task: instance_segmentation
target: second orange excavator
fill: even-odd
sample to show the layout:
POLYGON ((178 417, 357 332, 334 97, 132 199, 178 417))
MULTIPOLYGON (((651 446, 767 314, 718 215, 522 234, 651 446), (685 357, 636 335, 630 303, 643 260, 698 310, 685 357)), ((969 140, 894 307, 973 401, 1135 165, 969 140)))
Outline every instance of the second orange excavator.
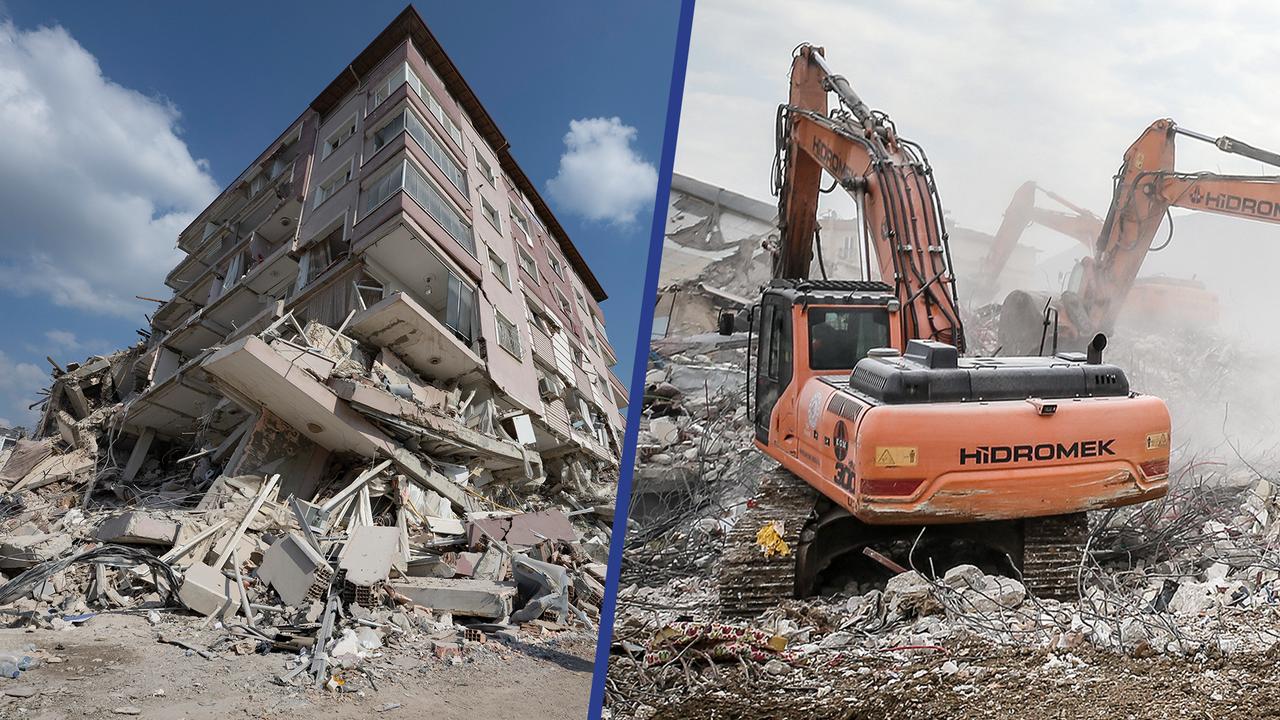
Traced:
MULTIPOLYGON (((1105 338, 1096 338, 1088 353, 1041 357, 963 358, 964 336, 937 184, 924 150, 901 135, 888 115, 867 107, 843 77, 830 72, 821 49, 804 44, 792 60, 789 102, 779 108, 774 176, 779 198, 780 229, 770 282, 749 314, 749 409, 757 448, 780 463, 781 470, 762 478, 759 492, 731 532, 720 579, 722 608, 729 615, 754 615, 786 597, 811 593, 840 561, 872 545, 927 536, 989 547, 1021 569, 1030 588, 1043 596, 1062 596, 1073 592, 1086 511, 1155 499, 1167 490, 1170 419, 1164 401, 1132 391, 1122 368, 1101 361, 1105 338), (815 216, 824 172, 858 204, 868 254, 873 249, 881 280, 827 278, 815 216), (835 93, 838 107, 828 109, 828 93, 835 93), (820 278, 809 277, 815 259, 820 278)), ((735 318, 724 316, 721 332, 733 332, 735 318)))
MULTIPOLYGON (((1005 354, 1051 354, 1059 349, 1079 350, 1097 333, 1110 333, 1137 282, 1137 274, 1148 253, 1164 245, 1153 247, 1162 223, 1167 221, 1171 238, 1173 230, 1170 209, 1175 207, 1280 224, 1280 176, 1228 175, 1205 172, 1183 172, 1175 170, 1175 139, 1182 137, 1212 144, 1222 151, 1280 167, 1280 155, 1225 136, 1216 138, 1183 128, 1170 119, 1155 120, 1127 150, 1115 179, 1111 206, 1092 243, 1092 252, 1076 266, 1065 290, 1048 305, 1042 295, 1016 290, 1005 299, 1000 315, 999 344, 1005 354)), ((1016 213, 1012 219, 1007 214, 1004 225, 1015 226, 1024 220, 1016 213)))
MULTIPOLYGON (((993 297, 1014 249, 1018 245, 1025 230, 1033 225, 1039 225, 1076 240, 1091 254, 1105 224, 1102 218, 1033 181, 1026 181, 1012 195, 997 232, 990 237, 991 247, 979 266, 982 273, 975 295, 983 304, 993 297), (1044 207, 1038 201, 1041 195, 1061 208, 1044 207)), ((1131 324, 1161 330, 1176 328, 1208 328, 1219 319, 1219 297, 1197 279, 1153 275, 1136 278, 1127 295, 1120 299, 1121 307, 1117 314, 1117 323, 1123 325, 1127 317, 1131 324)), ((1031 341, 1049 334, 1042 312, 1050 308, 1053 294, 1021 290, 1009 304, 1021 303, 1022 308, 1038 308, 1042 314, 1040 323, 1021 321, 1030 328, 1031 341)), ((1041 354, 1025 342, 1010 350, 1041 354)), ((1029 310, 1024 309, 1019 315, 1025 317, 1029 310)), ((1148 252, 1159 251, 1162 247, 1151 248, 1148 252)))

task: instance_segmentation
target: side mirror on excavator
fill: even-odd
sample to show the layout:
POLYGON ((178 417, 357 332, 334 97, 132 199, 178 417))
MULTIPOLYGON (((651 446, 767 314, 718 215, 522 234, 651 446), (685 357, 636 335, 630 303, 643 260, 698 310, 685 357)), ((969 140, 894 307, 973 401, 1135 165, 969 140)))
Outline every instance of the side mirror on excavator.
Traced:
POLYGON ((729 336, 734 333, 736 324, 736 313, 730 309, 722 309, 718 316, 718 333, 723 336, 729 336))
POLYGON ((1106 336, 1102 333, 1097 333, 1089 344, 1087 350, 1087 364, 1101 364, 1102 360, 1102 352, 1106 347, 1108 342, 1106 336))

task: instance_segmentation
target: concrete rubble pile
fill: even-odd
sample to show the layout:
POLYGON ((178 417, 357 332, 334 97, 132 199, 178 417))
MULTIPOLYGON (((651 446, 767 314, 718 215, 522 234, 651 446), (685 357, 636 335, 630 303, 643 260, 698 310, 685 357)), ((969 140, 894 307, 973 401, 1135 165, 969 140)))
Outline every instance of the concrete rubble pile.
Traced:
MULTIPOLYGON (((821 597, 790 601, 750 621, 724 619, 720 612, 716 577, 722 540, 753 491, 750 483, 773 465, 750 448, 751 426, 742 414, 745 360, 741 343, 702 334, 666 338, 655 347, 646 392, 629 540, 624 557, 609 698, 612 717, 648 717, 660 706, 685 710, 709 692, 734 692, 732 685, 806 687, 840 675, 877 685, 922 682, 928 677, 978 692, 992 677, 989 648, 1040 656, 1044 674, 1075 683, 1099 657, 1150 658, 1206 667, 1217 660, 1280 649, 1280 471, 1272 447, 1234 435, 1225 420, 1220 375, 1250 373, 1233 344, 1200 336, 1135 336, 1113 344, 1112 358, 1130 369, 1132 383, 1168 398, 1176 417, 1194 407, 1214 414, 1218 442, 1193 420, 1174 427, 1181 444, 1173 450, 1170 495, 1153 503, 1092 514, 1089 547, 1080 557, 1078 598, 1064 602, 1030 596, 1014 568, 926 567, 825 587, 821 597)), ((1262 424, 1267 416, 1255 410, 1250 417, 1262 424)))
POLYGON ((637 443, 637 464, 630 507, 630 524, 622 571, 624 583, 710 573, 726 531, 753 491, 752 481, 771 461, 751 448, 743 396, 745 385, 745 334, 725 338, 711 333, 686 339, 654 342, 655 358, 646 377, 645 396, 637 443))
POLYGON ((521 440, 528 430, 494 403, 443 383, 426 381, 389 349, 366 346, 323 324, 297 322, 288 314, 265 329, 200 355, 198 384, 185 372, 187 387, 212 399, 169 412, 200 408, 189 432, 166 436, 136 421, 142 412, 157 412, 153 349, 144 344, 63 368, 56 366, 42 417, 31 439, 17 439, 0 465, 0 616, 7 625, 71 630, 102 612, 146 613, 162 642, 179 645, 206 659, 220 653, 280 652, 285 658, 278 682, 350 690, 375 682, 378 658, 410 652, 457 664, 489 641, 546 643, 558 633, 594 631, 603 599, 615 476, 610 466, 574 452, 545 457, 521 440))

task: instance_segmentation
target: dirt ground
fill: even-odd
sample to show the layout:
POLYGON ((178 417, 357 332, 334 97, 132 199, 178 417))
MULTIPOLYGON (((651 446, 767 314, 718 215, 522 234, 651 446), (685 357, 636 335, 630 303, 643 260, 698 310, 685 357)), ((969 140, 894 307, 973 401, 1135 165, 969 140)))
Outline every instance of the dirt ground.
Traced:
MULTIPOLYGON (((1187 718, 1196 719, 1280 717, 1280 669, 1277 654, 1238 654, 1225 658, 1136 658, 1084 649, 1070 656, 1040 650, 1003 648, 977 641, 950 652, 918 651, 885 654, 880 662, 801 668, 775 675, 753 665, 750 676, 740 667, 726 665, 717 676, 696 687, 644 692, 641 706, 616 709, 613 719, 672 720, 703 717, 712 720, 763 720, 767 718, 814 718, 848 720, 908 720, 944 718, 1016 718, 1029 720, 1187 718), (949 675, 943 665, 949 660, 967 669, 949 675)), ((611 673, 611 681, 634 681, 634 673, 617 664, 611 673)))
POLYGON ((493 641, 467 648, 460 665, 433 657, 431 648, 399 648, 369 663, 377 689, 362 675, 352 681, 359 691, 341 693, 275 684, 272 679, 286 671, 287 653, 235 655, 228 647, 208 660, 185 649, 156 641, 158 633, 191 634, 194 623, 169 617, 153 628, 142 615, 99 615, 77 628, 65 630, 0 630, 0 651, 35 644, 41 664, 14 680, 0 679, 0 717, 45 720, 139 717, 161 719, 291 718, 316 713, 335 720, 379 718, 431 718, 435 720, 464 720, 535 717, 562 720, 584 719, 591 685, 594 634, 579 632, 541 636, 523 630, 519 644, 506 645, 493 641))

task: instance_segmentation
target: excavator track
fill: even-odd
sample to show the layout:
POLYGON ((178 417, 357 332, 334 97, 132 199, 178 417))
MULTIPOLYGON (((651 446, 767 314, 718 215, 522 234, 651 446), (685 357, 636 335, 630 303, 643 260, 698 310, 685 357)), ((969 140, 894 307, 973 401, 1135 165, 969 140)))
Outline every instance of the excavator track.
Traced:
POLYGON ((795 595, 797 560, 803 530, 813 511, 819 495, 812 487, 785 469, 779 468, 764 475, 751 507, 738 521, 729 533, 723 555, 719 585, 721 612, 727 618, 752 618, 795 595), (756 537, 763 526, 775 521, 782 522, 782 539, 788 547, 787 553, 767 556, 756 537))
POLYGON ((1024 519, 1023 563, 1022 572, 1027 591, 1038 597, 1059 600, 1074 600, 1078 594, 1077 578, 1082 553, 1088 538, 1087 513, 1081 512, 1072 514, 1024 519))

